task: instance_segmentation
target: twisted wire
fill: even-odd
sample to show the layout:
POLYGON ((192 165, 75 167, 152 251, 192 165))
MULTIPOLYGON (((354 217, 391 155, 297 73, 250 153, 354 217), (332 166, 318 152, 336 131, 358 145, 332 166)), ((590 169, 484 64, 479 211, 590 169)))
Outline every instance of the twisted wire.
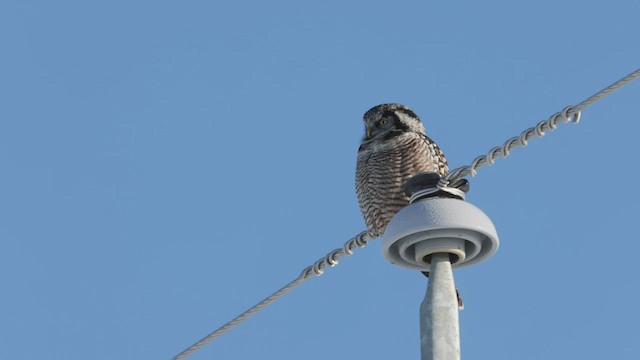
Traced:
MULTIPOLYGON (((497 158, 509 156, 511 150, 517 147, 523 147, 527 145, 529 140, 544 136, 546 131, 556 130, 558 122, 579 122, 582 110, 601 99, 640 76, 640 68, 633 72, 575 106, 569 106, 533 127, 527 129, 518 136, 512 137, 501 146, 492 148, 486 155, 482 155, 474 159, 470 165, 460 167, 452 171, 440 180, 438 186, 443 187, 469 175, 474 176, 480 167, 492 165, 497 158)), ((337 265, 341 257, 353 255, 353 249, 364 247, 370 238, 365 230, 346 242, 342 248, 335 249, 302 271, 298 277, 254 306, 225 324, 174 357, 173 360, 180 360, 185 358, 281 297, 301 284, 313 275, 320 276, 324 273, 325 268, 337 265)))
POLYGON ((326 267, 332 267, 338 264, 339 260, 342 256, 348 256, 352 255, 355 248, 361 248, 365 246, 370 238, 365 230, 346 242, 342 248, 335 249, 322 258, 318 260, 312 265, 304 269, 297 278, 292 281, 260 302, 214 331, 174 357, 173 360, 179 360, 184 359, 188 356, 248 318, 295 288, 308 279, 313 275, 320 276, 323 274, 326 267))
POLYGON ((494 147, 485 155, 478 156, 468 165, 457 168, 441 179, 438 184, 438 187, 445 187, 450 183, 454 183, 468 175, 475 176, 478 169, 484 166, 488 166, 493 165, 496 159, 501 158, 508 157, 514 148, 527 146, 529 140, 544 136, 545 132, 555 130, 558 123, 562 123, 569 122, 578 123, 581 115, 581 111, 618 89, 632 81, 640 77, 640 68, 633 72, 578 104, 578 105, 565 107, 562 111, 555 113, 546 120, 540 122, 535 126, 527 129, 518 136, 513 137, 509 139, 501 146, 494 147))

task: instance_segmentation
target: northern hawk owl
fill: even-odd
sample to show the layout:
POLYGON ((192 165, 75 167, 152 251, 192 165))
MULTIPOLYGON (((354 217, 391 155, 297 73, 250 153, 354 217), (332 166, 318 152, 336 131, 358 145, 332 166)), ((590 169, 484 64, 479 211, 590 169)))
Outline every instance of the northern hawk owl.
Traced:
POLYGON ((370 109, 364 115, 365 134, 358 151, 356 171, 356 190, 359 203, 369 234, 373 238, 381 236, 390 220, 398 211, 409 203, 409 199, 404 193, 403 184, 414 175, 423 172, 434 172, 441 176, 446 175, 448 170, 447 162, 443 153, 434 141, 425 135, 425 127, 415 113, 406 106, 398 104, 381 104, 370 109))

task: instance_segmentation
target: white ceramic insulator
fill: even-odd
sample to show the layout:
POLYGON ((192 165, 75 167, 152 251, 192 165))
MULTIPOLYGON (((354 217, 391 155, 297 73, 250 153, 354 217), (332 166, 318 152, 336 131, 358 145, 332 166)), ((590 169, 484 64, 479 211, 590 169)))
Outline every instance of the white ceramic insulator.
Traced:
POLYGON ((402 209, 389 223, 383 236, 382 252, 385 258, 392 263, 405 268, 422 271, 429 271, 430 264, 429 259, 431 254, 438 253, 448 253, 452 255, 451 260, 453 267, 459 267, 468 266, 484 260, 493 255, 497 250, 499 242, 496 230, 490 219, 479 209, 473 205, 462 200, 436 197, 418 201, 402 209))

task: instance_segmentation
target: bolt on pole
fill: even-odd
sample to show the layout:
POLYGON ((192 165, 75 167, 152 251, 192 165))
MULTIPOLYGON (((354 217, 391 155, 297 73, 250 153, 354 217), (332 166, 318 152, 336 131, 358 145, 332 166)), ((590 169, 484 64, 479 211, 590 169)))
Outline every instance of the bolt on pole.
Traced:
POLYGON ((458 303, 449 253, 436 253, 431 256, 431 264, 426 294, 420 308, 421 360, 460 360, 460 351, 458 303))

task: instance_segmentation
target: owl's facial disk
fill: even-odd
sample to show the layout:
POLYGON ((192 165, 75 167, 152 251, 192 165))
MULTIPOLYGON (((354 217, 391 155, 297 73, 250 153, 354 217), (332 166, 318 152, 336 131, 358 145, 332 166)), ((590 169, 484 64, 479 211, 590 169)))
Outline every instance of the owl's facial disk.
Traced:
POLYGON ((385 116, 381 118, 373 121, 367 122, 365 126, 366 128, 366 139, 371 139, 381 134, 386 132, 390 129, 394 127, 395 119, 391 116, 385 116))
POLYGON ((415 113, 406 106, 399 104, 381 104, 370 109, 365 113, 363 117, 365 128, 365 135, 362 142, 367 143, 379 141, 384 142, 412 131, 423 135, 425 130, 423 125, 415 113))

